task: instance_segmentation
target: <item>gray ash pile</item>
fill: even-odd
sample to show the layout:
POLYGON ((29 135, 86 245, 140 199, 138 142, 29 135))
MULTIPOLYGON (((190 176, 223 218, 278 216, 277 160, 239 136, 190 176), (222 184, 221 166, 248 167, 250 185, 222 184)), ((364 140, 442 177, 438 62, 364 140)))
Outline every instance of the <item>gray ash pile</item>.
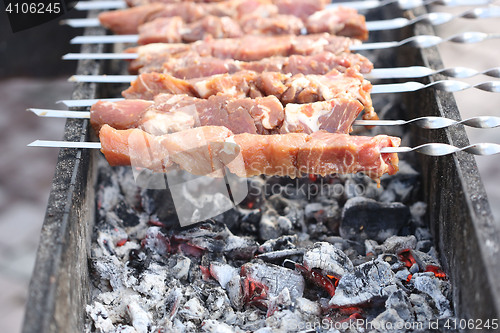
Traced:
POLYGON ((318 177, 313 176, 296 179, 269 177, 248 179, 248 196, 235 208, 213 218, 185 227, 180 227, 169 190, 142 189, 136 186, 131 168, 109 168, 104 161, 99 167, 96 220, 90 263, 93 288, 87 310, 86 332, 384 332, 426 332, 432 329, 443 330, 447 319, 453 317, 450 284, 438 261, 429 230, 424 223, 426 205, 418 200, 419 173, 403 160, 397 176, 382 178, 380 189, 373 180, 361 175, 318 177))

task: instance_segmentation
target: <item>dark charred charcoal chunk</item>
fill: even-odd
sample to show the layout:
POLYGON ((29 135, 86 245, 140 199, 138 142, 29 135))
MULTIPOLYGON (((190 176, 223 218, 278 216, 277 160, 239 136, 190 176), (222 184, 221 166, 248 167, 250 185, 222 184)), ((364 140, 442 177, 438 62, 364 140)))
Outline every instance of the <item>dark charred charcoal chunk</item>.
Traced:
POLYGON ((342 212, 342 219, 339 231, 342 237, 362 242, 366 239, 373 239, 379 242, 383 242, 389 237, 398 233, 408 222, 410 218, 410 212, 408 207, 401 203, 383 203, 370 199, 360 197, 356 197, 347 201, 342 212))
POLYGON ((150 215, 154 215, 164 224, 173 226, 178 224, 178 220, 176 212, 174 203, 169 189, 147 189, 142 191, 141 195, 142 201, 142 206, 145 212, 150 215))
POLYGON ((123 226, 126 227, 133 227, 139 224, 140 222, 139 217, 136 211, 126 205, 126 203, 122 201, 117 206, 115 210, 115 211, 117 215, 123 222, 123 226))
POLYGON ((296 243, 298 238, 297 235, 285 235, 278 238, 268 240, 261 245, 258 250, 260 253, 264 253, 268 252, 281 250, 288 249, 292 249, 296 248, 295 242, 296 243))

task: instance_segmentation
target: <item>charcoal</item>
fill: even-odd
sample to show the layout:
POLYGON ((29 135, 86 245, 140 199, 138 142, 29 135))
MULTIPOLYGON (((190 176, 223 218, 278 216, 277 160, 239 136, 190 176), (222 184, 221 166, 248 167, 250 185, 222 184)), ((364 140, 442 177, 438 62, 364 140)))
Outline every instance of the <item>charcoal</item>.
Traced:
POLYGON ((408 163, 403 160, 399 164, 399 170, 397 174, 389 178, 385 178, 383 182, 385 191, 381 194, 379 200, 383 202, 399 202, 406 203, 411 199, 411 195, 414 191, 413 190, 418 184, 419 178, 420 176, 418 172, 411 167, 408 163), (388 184, 386 184, 386 179, 388 179, 388 184))
POLYGON ((398 314, 398 316, 406 322, 414 321, 413 314, 411 309, 411 305, 407 296, 401 289, 389 295, 386 301, 386 308, 391 309, 395 309, 398 314))
POLYGON ((416 248, 418 251, 425 252, 425 253, 429 252, 433 244, 434 243, 430 240, 424 240, 422 241, 418 241, 417 244, 416 248))
POLYGON ((177 314, 186 320, 191 321, 198 324, 205 319, 208 315, 207 311, 205 307, 201 301, 196 297, 191 297, 179 310, 177 314))
POLYGON ((382 245, 382 249, 384 253, 390 253, 397 254, 404 250, 410 249, 414 249, 416 246, 417 240, 415 236, 411 235, 412 236, 404 236, 406 237, 398 236, 392 236, 386 239, 382 245))
POLYGON ((261 210, 257 208, 255 209, 245 209, 240 207, 236 207, 235 210, 238 211, 239 215, 239 220, 243 223, 253 224, 257 224, 260 220, 262 214, 261 210))
POLYGON ((182 255, 175 255, 175 256, 177 260, 175 266, 170 269, 174 277, 180 280, 186 280, 190 271, 191 261, 189 258, 182 255))
POLYGON ((307 225, 307 229, 308 235, 312 238, 319 238, 329 233, 329 229, 327 226, 320 222, 321 223, 308 223, 307 225))
POLYGON ((141 333, 147 333, 151 320, 150 315, 145 311, 142 308, 137 302, 132 302, 127 305, 128 315, 131 317, 132 325, 136 331, 136 332, 141 333))
POLYGON ((426 294, 431 297, 434 302, 436 308, 439 312, 439 318, 444 318, 453 316, 450 307, 450 303, 443 293, 444 289, 449 288, 449 286, 447 286, 447 282, 440 280, 434 277, 432 273, 417 273, 413 275, 412 281, 411 281, 416 290, 426 294))
POLYGON ((236 236, 232 234, 228 231, 228 235, 225 241, 225 245, 223 249, 226 257, 234 259, 249 259, 253 257, 258 248, 258 244, 252 239, 248 237, 244 237, 236 236))
POLYGON ((167 238, 165 234, 162 233, 160 227, 150 227, 147 231, 146 237, 143 242, 145 249, 149 250, 163 256, 167 254, 170 250, 170 242, 167 238))
POLYGON ((407 223, 410 217, 410 212, 408 207, 400 203, 383 203, 360 197, 356 197, 347 201, 342 212, 342 219, 339 230, 341 236, 345 238, 362 242, 367 239, 373 239, 379 242, 383 242, 389 237, 398 233, 407 223))
POLYGON ((241 280, 240 276, 237 274, 232 276, 228 283, 226 284, 226 288, 228 296, 233 307, 238 310, 241 310, 244 304, 244 296, 243 291, 241 285, 241 280))
POLYGON ((274 209, 278 215, 287 217, 291 221, 294 226, 302 226, 304 221, 304 213, 297 201, 294 201, 278 195, 273 195, 268 198, 268 203, 272 209, 274 209))
POLYGON ((289 308, 292 304, 292 302, 288 288, 285 287, 279 294, 278 296, 270 296, 269 299, 267 311, 266 315, 267 317, 271 316, 277 311, 281 311, 284 309, 289 308))
POLYGON ((257 263, 248 263, 242 266, 241 271, 242 276, 264 284, 268 289, 267 291, 270 296, 278 296, 284 288, 288 288, 292 300, 303 295, 304 287, 304 280, 300 273, 278 266, 266 263, 255 262, 257 263))
POLYGON ((142 273, 146 268, 149 262, 149 259, 145 253, 145 252, 139 249, 134 249, 130 250, 129 255, 128 254, 129 259, 127 262, 127 266, 134 269, 136 275, 142 273))
POLYGON ((399 270, 398 270, 395 274, 396 279, 401 280, 399 281, 406 282, 407 281, 409 274, 410 276, 410 272, 407 268, 403 268, 399 270))
POLYGON ((432 308, 428 303, 425 296, 416 293, 412 293, 409 297, 415 316, 415 321, 423 324, 423 327, 429 327, 429 323, 430 319, 435 317, 435 314, 432 308))
POLYGON ((122 201, 115 207, 115 211, 117 215, 123 222, 122 222, 124 227, 133 227, 139 224, 140 222, 139 218, 136 212, 122 201))
POLYGON ((119 186, 121 191, 128 206, 135 208, 139 208, 141 203, 140 193, 140 189, 135 179, 134 178, 134 174, 130 168, 118 168, 116 173, 119 186))
POLYGON ((423 226, 424 225, 423 218, 427 210, 427 204, 424 202, 418 201, 410 206, 410 210, 412 217, 413 222, 417 225, 419 226, 423 226))
POLYGON ((172 320, 176 315, 179 309, 180 304, 183 300, 183 296, 182 292, 180 288, 171 288, 165 296, 165 298, 163 304, 164 308, 164 312, 167 316, 169 320, 172 320))
MULTIPOLYGON (((96 225, 89 263, 93 289, 87 312, 86 332, 235 332, 386 332, 382 327, 399 327, 401 323, 428 322, 452 315, 449 299, 450 286, 438 263, 430 232, 424 223, 426 204, 414 200, 419 177, 410 166, 403 164, 402 177, 382 177, 382 188, 362 174, 320 177, 312 176, 291 180, 286 177, 253 177, 244 181, 248 186, 248 195, 237 207, 195 224, 180 227, 170 189, 138 189, 131 168, 117 168, 113 171, 103 165, 99 173, 96 225), (358 319, 373 323, 373 329, 338 329, 325 324, 350 323, 358 319)), ((196 200, 208 182, 183 184, 176 189, 196 200)), ((212 198, 213 203, 222 203, 221 198, 212 198)))
POLYGON ((232 230, 238 227, 238 222, 240 218, 240 212, 237 210, 233 208, 223 213, 218 216, 214 217, 214 221, 215 220, 219 221, 224 224, 231 230, 232 230))
POLYGON ((354 270, 343 275, 338 284, 335 294, 330 301, 330 305, 341 306, 355 305, 367 302, 377 297, 383 297, 388 296, 385 289, 395 285, 395 276, 391 269, 389 264, 380 260, 374 260, 361 265, 354 268, 354 270))
POLYGON ((295 244, 297 241, 297 235, 286 235, 273 239, 271 239, 265 242, 260 246, 258 250, 260 253, 264 253, 273 251, 289 249, 293 249, 296 248, 295 244))
POLYGON ((304 320, 301 313, 297 311, 293 312, 288 309, 283 310, 275 312, 274 314, 266 319, 266 325, 271 328, 272 328, 274 332, 297 332, 299 328, 303 325, 304 320))
POLYGON ((415 237, 416 237, 418 241, 429 240, 433 237, 432 236, 430 230, 427 228, 418 227, 415 231, 415 237))
POLYGON ((302 249, 284 249, 286 250, 281 250, 268 252, 257 255, 256 258, 260 259, 267 262, 277 263, 283 261, 283 260, 288 258, 295 259, 304 255, 305 251, 302 249))
POLYGON ((210 314, 210 319, 220 319, 226 322, 234 322, 236 316, 226 293, 223 289, 219 288, 212 288, 205 302, 207 309, 210 314))
POLYGON ((375 318, 371 322, 368 326, 370 328, 374 328, 376 332, 390 332, 401 333, 405 332, 405 321, 400 317, 395 309, 389 308, 380 314, 375 318))
POLYGON ((366 239, 364 243, 365 247, 365 254, 367 255, 369 254, 378 255, 383 253, 383 247, 380 245, 379 245, 377 241, 370 239, 366 239))
POLYGON ((169 226, 174 226, 178 224, 178 218, 176 212, 174 203, 169 189, 159 190, 145 189, 141 191, 142 205, 145 212, 150 215, 153 215, 159 219, 160 221, 169 226))
POLYGON ((112 321, 106 309, 100 302, 95 302, 91 305, 87 305, 86 310, 88 317, 92 318, 95 331, 110 332, 114 330, 114 326, 112 321))
POLYGON ((391 269, 395 270, 396 267, 399 267, 400 262, 397 256, 393 254, 384 254, 379 258, 385 262, 387 262, 391 267, 391 269))
POLYGON ((273 210, 267 210, 262 216, 259 226, 259 235, 261 239, 266 240, 277 238, 281 236, 281 231, 277 223, 277 213, 273 210))
POLYGON ((353 270, 353 265, 345 253, 328 243, 324 242, 319 242, 314 244, 313 248, 304 254, 303 262, 305 267, 309 269, 318 268, 322 270, 324 274, 328 274, 340 277, 353 270))
POLYGON ((419 265, 416 263, 412 265, 409 269, 410 274, 414 274, 418 272, 419 272, 419 265))
POLYGON ((234 276, 238 276, 239 278, 239 270, 230 265, 221 263, 219 262, 214 262, 210 264, 210 272, 212 276, 213 277, 217 280, 222 288, 226 289, 227 284, 229 283, 234 276))
POLYGON ((232 333, 236 332, 232 327, 227 324, 226 323, 211 319, 206 319, 202 324, 202 332, 211 333, 232 333))
POLYGON ((315 302, 303 297, 300 297, 296 299, 296 306, 299 311, 305 314, 313 315, 318 316, 321 314, 321 309, 320 305, 316 302, 315 302))
POLYGON ((416 250, 412 250, 411 252, 417 264, 421 271, 423 271, 427 270, 428 266, 432 266, 440 268, 440 265, 437 259, 426 253, 416 250))

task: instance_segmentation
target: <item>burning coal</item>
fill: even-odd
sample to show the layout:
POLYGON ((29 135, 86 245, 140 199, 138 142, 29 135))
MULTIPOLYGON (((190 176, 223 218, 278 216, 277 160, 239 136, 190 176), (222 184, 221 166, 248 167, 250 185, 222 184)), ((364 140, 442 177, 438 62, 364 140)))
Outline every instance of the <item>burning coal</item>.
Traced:
POLYGON ((294 180, 283 178, 253 178, 248 180, 248 195, 237 207, 206 221, 180 228, 169 190, 149 190, 136 187, 131 169, 100 166, 97 199, 97 217, 90 261, 93 285, 92 298, 86 310, 88 332, 269 332, 273 331, 286 332, 314 331, 319 332, 384 332, 393 330, 400 332, 424 331, 438 321, 453 316, 450 300, 450 284, 438 261, 429 231, 423 222, 425 204, 414 199, 419 174, 404 161, 399 176, 382 179, 382 187, 378 188, 368 177, 358 176, 307 177, 294 180))

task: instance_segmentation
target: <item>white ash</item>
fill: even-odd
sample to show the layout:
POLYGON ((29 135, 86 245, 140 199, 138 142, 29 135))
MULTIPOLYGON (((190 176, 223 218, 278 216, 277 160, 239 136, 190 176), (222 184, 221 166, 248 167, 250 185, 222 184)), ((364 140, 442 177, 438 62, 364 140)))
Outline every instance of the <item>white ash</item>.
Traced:
POLYGON ((211 263, 210 268, 211 273, 213 277, 217 280, 223 289, 226 289, 227 284, 232 280, 235 275, 239 278, 239 271, 234 267, 230 265, 221 263, 219 262, 213 262, 215 263, 211 263))
POLYGON ((332 274, 340 277, 344 275, 344 274, 353 270, 353 265, 350 259, 345 254, 345 253, 328 243, 324 242, 320 242, 314 244, 314 248, 304 254, 303 262, 305 267, 310 269, 314 268, 318 268, 322 270, 327 274, 332 274))
POLYGON ((451 317, 453 314, 451 310, 450 303, 448 299, 444 294, 450 286, 444 281, 434 278, 431 273, 418 273, 413 276, 411 281, 416 289, 428 295, 433 300, 435 305, 439 312, 439 318, 444 318, 451 317))
POLYGON ((330 305, 341 306, 347 306, 359 304, 369 301, 375 297, 381 297, 390 295, 387 288, 395 285, 395 278, 394 273, 391 269, 389 264, 379 259, 365 263, 354 268, 354 270, 342 276, 340 280, 334 296, 330 300, 330 305))
MULTIPOLYGON (((274 177, 249 179, 249 187, 259 191, 249 191, 249 199, 233 210, 196 225, 179 229, 175 215, 170 214, 171 203, 157 199, 163 197, 154 190, 142 190, 133 186, 133 175, 128 168, 110 168, 102 166, 97 194, 97 218, 90 259, 90 267, 93 286, 90 303, 86 308, 87 317, 86 332, 308 332, 306 324, 318 323, 325 319, 336 321, 348 320, 350 314, 339 311, 348 304, 363 320, 394 324, 402 321, 428 321, 451 316, 449 282, 439 279, 426 270, 428 265, 440 267, 427 227, 423 224, 426 205, 413 200, 413 190, 405 191, 399 188, 405 181, 384 177, 381 190, 367 177, 358 176, 326 177, 321 188, 331 188, 339 184, 352 190, 363 184, 365 191, 363 197, 380 201, 386 188, 394 198, 404 198, 412 217, 401 231, 416 230, 415 235, 399 234, 394 230, 377 234, 377 239, 346 239, 338 235, 342 209, 350 194, 320 193, 309 198, 299 187, 313 182, 307 178, 294 180, 296 191, 283 191, 279 194, 266 193, 265 186, 291 184, 287 179, 274 177), (294 263, 327 279, 340 279, 333 297, 311 280, 311 276, 299 271, 294 263), (408 249, 418 263, 412 267, 406 267, 398 252, 408 249)), ((412 171, 405 176, 412 188, 416 188, 412 171)), ((317 332, 340 332, 333 328, 320 327, 317 332)), ((188 190, 193 194, 196 188, 191 183, 188 190)))

